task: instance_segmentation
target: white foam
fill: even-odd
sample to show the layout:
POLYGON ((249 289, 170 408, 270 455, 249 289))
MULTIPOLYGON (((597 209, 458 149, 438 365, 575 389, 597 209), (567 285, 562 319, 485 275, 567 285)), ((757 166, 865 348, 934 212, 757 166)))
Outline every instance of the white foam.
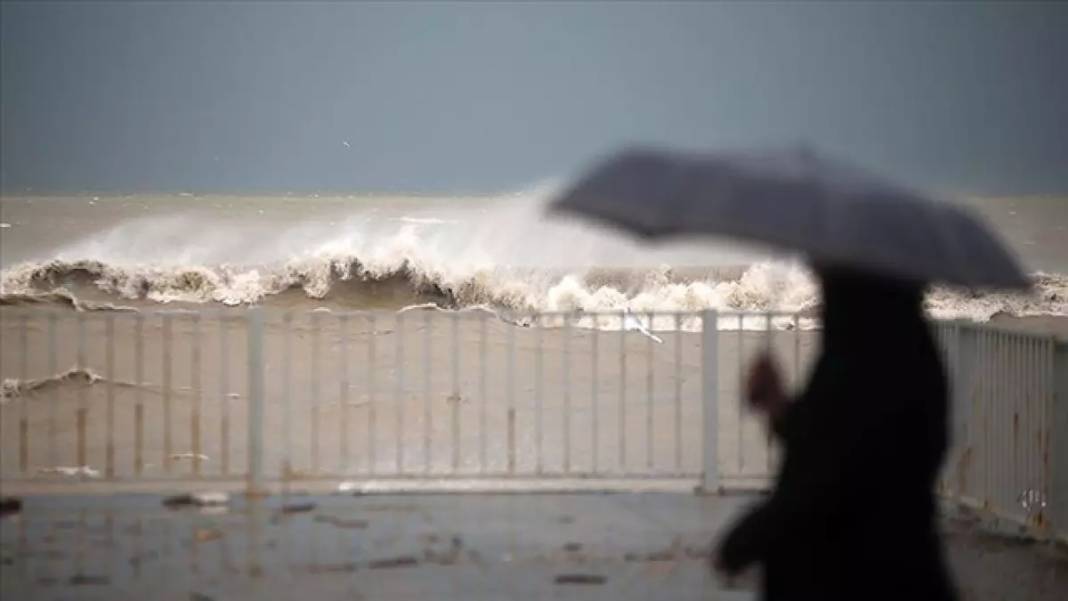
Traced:
MULTIPOLYGON (((797 265, 761 262, 746 269, 739 279, 698 279, 678 281, 667 269, 647 273, 642 283, 593 284, 581 273, 559 275, 551 272, 492 268, 479 271, 450 272, 445 265, 385 258, 381 255, 366 263, 356 256, 328 255, 317 258, 299 258, 279 266, 254 267, 190 265, 170 267, 155 265, 118 266, 89 260, 21 264, 0 273, 0 292, 6 305, 18 302, 63 302, 81 310, 132 310, 130 306, 79 300, 68 287, 68 279, 80 273, 99 290, 122 299, 236 305, 259 303, 290 288, 300 289, 310 299, 324 299, 341 283, 354 281, 371 288, 393 278, 409 289, 411 298, 443 295, 444 301, 428 299, 415 305, 440 304, 455 308, 479 306, 516 312, 610 312, 627 310, 639 314, 651 312, 688 312, 700 310, 806 312, 819 305, 819 289, 811 276, 797 265)), ((1036 274, 1032 293, 991 292, 975 293, 942 287, 932 288, 924 302, 929 315, 941 319, 965 319, 984 322, 999 314, 1018 316, 1068 316, 1068 277, 1057 274, 1036 274)))
POLYGON ((99 470, 84 465, 82 466, 64 466, 44 467, 38 468, 37 473, 43 475, 55 475, 68 478, 96 479, 101 477, 99 470))
POLYGON ((459 223, 455 220, 451 220, 429 217, 417 217, 403 216, 397 219, 399 222, 423 225, 429 225, 452 224, 459 223))
MULTIPOLYGON (((218 223, 191 214, 132 219, 59 249, 52 259, 11 266, 0 273, 0 292, 5 303, 26 301, 69 302, 82 310, 130 308, 109 303, 90 304, 75 297, 85 284, 117 299, 185 303, 256 304, 294 288, 313 301, 353 292, 387 300, 384 289, 401 294, 395 305, 434 303, 449 308, 482 307, 504 314, 540 311, 596 312, 629 310, 637 315, 648 312, 735 311, 809 312, 819 305, 819 289, 810 273, 794 262, 755 260, 751 254, 717 250, 671 251, 647 248, 583 225, 544 223, 542 202, 551 185, 512 198, 438 213, 370 207, 348 216, 331 216, 330 220, 269 221, 271 231, 247 230, 244 223, 218 223), (650 260, 667 257, 689 265, 750 265, 736 277, 717 277, 707 270, 682 277, 667 262, 659 268, 648 267, 650 260), (603 278, 596 269, 567 269, 580 259, 590 265, 624 266, 623 273, 603 278)), ((998 314, 1068 316, 1068 275, 1035 273, 1035 291, 1029 294, 995 292, 974 294, 946 288, 934 288, 925 299, 928 312, 935 317, 985 321, 998 314)), ((762 318, 745 318, 741 328, 763 328, 762 318)), ((723 316, 719 327, 738 328, 738 318, 723 316)), ((776 318, 777 328, 795 327, 791 320, 776 318)), ((602 327, 602 322, 586 320, 591 326, 602 327)))

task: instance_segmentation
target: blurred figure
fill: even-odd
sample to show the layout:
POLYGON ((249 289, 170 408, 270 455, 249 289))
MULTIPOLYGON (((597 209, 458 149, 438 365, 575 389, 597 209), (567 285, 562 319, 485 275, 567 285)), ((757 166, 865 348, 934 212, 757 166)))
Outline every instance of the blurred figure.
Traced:
POLYGON ((758 361, 751 371, 747 393, 751 406, 765 414, 786 451, 776 485, 770 497, 735 524, 722 542, 715 557, 716 568, 731 576, 756 563, 763 566, 763 599, 955 599, 955 592, 944 564, 936 522, 935 481, 947 447, 947 386, 941 362, 921 309, 921 287, 841 270, 819 269, 823 292, 823 350, 806 390, 794 402, 787 399, 778 373, 768 356, 758 361))

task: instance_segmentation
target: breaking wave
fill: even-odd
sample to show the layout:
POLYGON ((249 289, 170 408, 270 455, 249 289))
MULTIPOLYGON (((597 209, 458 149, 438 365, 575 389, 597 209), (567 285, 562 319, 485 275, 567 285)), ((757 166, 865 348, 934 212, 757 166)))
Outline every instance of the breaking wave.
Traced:
MULTIPOLYGON (((0 304, 48 303, 66 305, 82 311, 137 310, 128 303, 220 303, 226 305, 286 303, 292 304, 332 302, 352 308, 396 308, 429 303, 445 309, 480 307, 509 312, 558 311, 604 311, 661 312, 702 310, 812 312, 819 304, 818 286, 809 272, 794 263, 761 262, 744 268, 708 270, 638 269, 590 269, 575 273, 548 269, 488 268, 456 272, 427 266, 406 258, 392 263, 365 261, 349 254, 295 259, 277 266, 189 265, 123 265, 94 260, 55 260, 17 265, 0 274, 0 304), (93 295, 107 297, 102 300, 89 300, 93 295)), ((972 292, 934 286, 924 302, 931 317, 984 322, 999 314, 1015 316, 1068 316, 1068 275, 1036 273, 1032 293, 972 292)))
MULTIPOLYGON (((176 214, 126 218, 107 230, 89 235, 48 252, 48 259, 5 265, 0 275, 0 305, 53 304, 85 311, 137 310, 163 303, 240 305, 263 304, 296 308, 400 309, 408 306, 430 304, 443 309, 485 308, 501 315, 545 311, 583 311, 677 312, 705 310, 797 312, 812 315, 820 304, 819 289, 810 272, 797 262, 773 261, 766 252, 741 245, 645 247, 585 224, 544 220, 543 190, 535 190, 487 202, 433 199, 412 203, 384 201, 376 205, 314 204, 284 214, 280 204, 246 202, 247 206, 197 205, 176 214), (577 261, 594 267, 575 268, 577 261)), ((1068 273, 1035 273, 1033 290, 1027 293, 975 292, 936 286, 926 295, 926 309, 935 318, 986 321, 1000 314, 1012 316, 1068 316, 1068 273)))
POLYGON ((50 305, 62 305, 70 307, 77 311, 119 311, 124 312, 139 311, 136 307, 116 304, 109 302, 97 302, 78 298, 67 289, 60 287, 48 291, 40 292, 18 292, 9 294, 5 293, 0 294, 0 306, 50 305))

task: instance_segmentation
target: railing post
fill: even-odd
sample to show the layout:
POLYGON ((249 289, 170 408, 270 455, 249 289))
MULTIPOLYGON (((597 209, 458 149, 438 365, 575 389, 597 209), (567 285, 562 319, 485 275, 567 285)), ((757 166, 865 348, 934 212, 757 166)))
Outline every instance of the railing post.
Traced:
POLYGON ((703 464, 703 476, 698 492, 706 494, 720 492, 721 488, 718 464, 718 386, 719 382, 718 371, 718 317, 716 311, 707 310, 702 312, 702 352, 701 361, 703 412, 702 452, 703 464))
POLYGON ((935 327, 939 329, 944 360, 943 369, 949 389, 949 428, 950 446, 947 460, 944 465, 940 485, 943 492, 957 499, 961 494, 958 465, 961 457, 967 446, 966 420, 964 419, 966 407, 966 395, 965 388, 970 379, 962 376, 963 363, 960 325, 955 322, 936 322, 935 327))
POLYGON ((246 479, 247 484, 246 495, 253 496, 263 494, 262 477, 263 455, 264 370, 263 355, 263 320, 262 309, 254 307, 247 311, 248 388, 248 467, 246 479))
POLYGON ((970 481, 974 487, 974 478, 968 478, 971 474, 971 457, 974 452, 974 442, 972 432, 976 417, 974 399, 976 395, 976 372, 977 368, 976 349, 976 339, 974 332, 961 326, 959 322, 953 324, 955 353, 952 378, 952 402, 951 413, 954 425, 952 445, 956 449, 953 461, 950 465, 953 472, 953 494, 958 502, 972 491, 967 489, 970 481))

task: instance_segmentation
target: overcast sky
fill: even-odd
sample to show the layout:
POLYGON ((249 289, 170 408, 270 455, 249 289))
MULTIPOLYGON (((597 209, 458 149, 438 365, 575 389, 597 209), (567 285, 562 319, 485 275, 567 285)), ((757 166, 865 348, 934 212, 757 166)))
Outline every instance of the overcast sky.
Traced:
POLYGON ((409 191, 463 193, 517 189, 567 172, 622 143, 641 142, 692 148, 781 145, 803 141, 909 182, 953 192, 1004 193, 1067 193, 1068 182, 1068 4, 815 4, 470 3, 466 4, 146 3, 5 4, 1 8, 2 184, 8 193, 20 190, 409 191))

